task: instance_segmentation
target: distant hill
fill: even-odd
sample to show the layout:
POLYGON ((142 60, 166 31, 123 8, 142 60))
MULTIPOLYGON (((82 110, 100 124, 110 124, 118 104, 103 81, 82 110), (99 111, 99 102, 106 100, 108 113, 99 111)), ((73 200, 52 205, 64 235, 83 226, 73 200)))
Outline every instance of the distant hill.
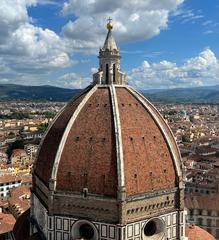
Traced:
POLYGON ((1 101, 8 100, 35 100, 56 101, 67 101, 80 91, 81 90, 75 89, 69 89, 61 88, 50 86, 44 85, 46 86, 28 86, 9 84, 0 84, 0 99, 1 101))
POLYGON ((193 88, 185 88, 167 89, 163 89, 155 91, 151 90, 146 90, 141 92, 146 96, 146 97, 152 101, 157 102, 165 102, 186 103, 208 103, 219 104, 219 84, 214 86, 199 87, 193 88))
MULTIPOLYGON (((67 101, 80 91, 79 89, 68 89, 50 86, 28 86, 9 84, 0 84, 0 101, 17 100, 23 100, 46 101, 67 101)), ((143 95, 153 102, 186 103, 208 103, 219 104, 219 85, 207 87, 187 88, 165 89, 157 89, 147 90, 141 91, 143 95)))

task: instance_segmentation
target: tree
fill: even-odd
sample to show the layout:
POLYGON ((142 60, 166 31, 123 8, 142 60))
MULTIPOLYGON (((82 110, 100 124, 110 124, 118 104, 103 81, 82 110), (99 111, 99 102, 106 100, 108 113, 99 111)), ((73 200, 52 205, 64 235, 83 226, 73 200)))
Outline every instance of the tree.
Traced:
POLYGON ((194 116, 189 116, 189 119, 192 124, 194 121, 194 116))
POLYGON ((42 132, 45 132, 48 126, 48 123, 42 123, 38 125, 38 130, 42 132))
POLYGON ((182 138, 182 142, 190 142, 190 136, 188 135, 183 135, 182 138))
POLYGON ((46 118, 54 118, 56 114, 57 113, 51 112, 45 112, 44 115, 46 118))

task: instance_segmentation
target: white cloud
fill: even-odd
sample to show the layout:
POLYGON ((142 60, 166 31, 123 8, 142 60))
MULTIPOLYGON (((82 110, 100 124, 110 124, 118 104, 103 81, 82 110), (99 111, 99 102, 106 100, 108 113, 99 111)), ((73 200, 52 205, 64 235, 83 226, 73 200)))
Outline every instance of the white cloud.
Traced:
POLYGON ((174 20, 177 20, 183 24, 189 23, 193 23, 200 22, 202 26, 205 21, 206 22, 204 19, 205 17, 202 12, 202 10, 195 10, 186 8, 185 5, 181 5, 178 9, 171 14, 174 20), (202 22, 203 20, 204 22, 202 22))
POLYGON ((91 77, 84 77, 77 73, 67 73, 69 74, 64 74, 64 75, 58 78, 57 85, 60 86, 67 88, 80 89, 81 89, 87 86, 91 83, 91 77))
POLYGON ((0 44, 4 43, 10 36, 13 32, 15 30, 22 24, 30 20, 29 16, 28 18, 27 7, 36 4, 35 0, 26 1, 28 0, 1 0, 0 9, 0 44))
POLYGON ((77 0, 69 0, 63 5, 62 14, 65 15, 73 14, 78 18, 74 21, 69 21, 63 28, 63 33, 65 37, 69 39, 75 50, 88 51, 93 49, 97 49, 97 47, 102 45, 105 35, 104 25, 106 24, 106 19, 110 16, 113 20, 115 30, 115 36, 117 40, 126 42, 147 39, 159 34, 162 29, 167 28, 168 24, 168 18, 171 12, 173 12, 185 0, 164 0, 160 1, 144 0, 104 0, 106 1, 98 0, 89 0, 85 1, 77 0))
POLYGON ((212 20, 207 20, 203 22, 202 25, 205 26, 211 25, 213 22, 212 20))
MULTIPOLYGON (((38 5, 38 0, 1 0, 0 9, 0 57, 0 66, 4 64, 5 71, 0 71, 0 78, 6 78, 21 79, 24 74, 32 76, 34 74, 38 75, 47 73, 53 70, 68 67, 73 63, 70 58, 68 48, 65 42, 61 37, 51 30, 38 27, 32 24, 32 20, 28 15, 27 7, 38 5)), ((40 0, 41 4, 52 3, 52 1, 40 0)))
POLYGON ((55 0, 37 0, 37 3, 41 5, 52 5, 61 6, 62 4, 62 3, 55 0))
MULTIPOLYGON (((159 34, 161 30, 168 27, 169 16, 179 17, 181 22, 188 22, 197 21, 203 18, 202 13, 178 8, 185 0, 164 0, 160 1, 146 0, 75 0, 69 0, 64 3, 62 11, 62 15, 74 15, 76 20, 70 21, 64 26, 60 35, 49 29, 44 29, 35 25, 28 13, 28 7, 39 5, 60 5, 60 2, 53 0, 1 0, 0 7, 0 82, 13 82, 32 85, 33 84, 50 84, 73 88, 82 88, 90 83, 92 77, 83 76, 77 73, 72 73, 64 74, 64 70, 61 77, 57 77, 60 73, 55 71, 71 66, 74 62, 69 55, 74 51, 80 51, 88 53, 93 53, 98 51, 98 47, 102 46, 106 33, 104 27, 109 16, 113 18, 115 39, 121 42, 126 42, 142 40, 150 38, 159 34), (55 72, 54 77, 50 74, 55 72)), ((179 66, 175 63, 164 60, 158 63, 151 63, 144 61, 141 66, 131 70, 127 75, 131 84, 141 88, 174 87, 195 86, 205 84, 219 83, 219 65, 218 60, 213 52, 209 49, 206 49, 197 56, 186 60, 183 65, 179 66)), ((203 28, 216 27, 218 25, 210 20, 203 22, 203 28)), ((148 53, 148 57, 158 56, 159 52, 148 53)), ((141 50, 140 51, 126 52, 132 54, 142 54, 141 50)), ((207 29, 206 34, 211 33, 212 29, 207 29)), ((98 69, 92 68, 91 73, 96 72, 98 69)), ((84 64, 88 61, 84 59, 80 62, 84 64)))
POLYGON ((207 48, 201 52, 198 56, 191 58, 185 61, 183 65, 179 66, 175 63, 171 62, 165 60, 158 63, 151 64, 146 61, 143 62, 141 66, 133 69, 128 73, 128 79, 130 84, 138 88, 144 89, 151 88, 163 88, 186 87, 206 85, 213 85, 219 83, 219 61, 211 49, 207 48))
POLYGON ((97 73, 98 72, 98 68, 93 67, 92 69, 91 67, 91 74, 97 73))

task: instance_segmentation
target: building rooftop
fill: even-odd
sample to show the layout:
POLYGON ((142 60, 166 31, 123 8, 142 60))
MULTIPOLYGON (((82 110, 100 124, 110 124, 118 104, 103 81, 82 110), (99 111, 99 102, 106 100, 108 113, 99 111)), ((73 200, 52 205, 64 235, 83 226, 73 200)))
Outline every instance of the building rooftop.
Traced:
POLYGON ((187 225, 186 230, 186 235, 188 238, 188 240, 216 240, 213 236, 203 229, 195 225, 187 225))
POLYGON ((204 195, 196 193, 191 194, 191 193, 185 195, 185 207, 189 209, 197 209, 208 210, 212 210, 219 211, 219 195, 217 194, 209 196, 210 195, 204 195))
POLYGON ((16 221, 14 217, 12 216, 14 215, 8 214, 0 213, 0 235, 5 233, 10 232, 13 230, 14 225, 16 221))

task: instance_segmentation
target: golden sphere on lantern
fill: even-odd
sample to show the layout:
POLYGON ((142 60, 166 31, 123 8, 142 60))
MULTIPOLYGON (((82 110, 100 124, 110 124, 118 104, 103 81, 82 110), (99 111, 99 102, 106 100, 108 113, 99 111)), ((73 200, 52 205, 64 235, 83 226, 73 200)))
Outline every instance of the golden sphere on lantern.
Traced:
POLYGON ((108 22, 107 24, 107 28, 110 32, 113 28, 113 24, 110 22, 108 22))

